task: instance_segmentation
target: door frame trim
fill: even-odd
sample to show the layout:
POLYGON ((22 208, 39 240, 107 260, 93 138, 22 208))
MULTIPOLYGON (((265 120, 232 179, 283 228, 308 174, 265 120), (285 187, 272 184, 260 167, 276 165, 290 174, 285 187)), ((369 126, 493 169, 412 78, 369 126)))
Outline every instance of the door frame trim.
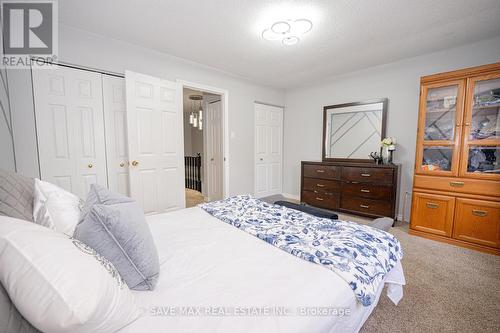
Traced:
POLYGON ((223 199, 227 198, 229 195, 229 167, 230 157, 229 150, 229 137, 228 114, 228 90, 221 88, 194 82, 192 82, 180 79, 175 80, 180 83, 183 88, 187 88, 204 92, 216 94, 221 96, 222 107, 223 127, 222 125, 223 131, 222 139, 223 141, 223 171, 222 169, 223 177, 222 176, 223 183, 223 199))

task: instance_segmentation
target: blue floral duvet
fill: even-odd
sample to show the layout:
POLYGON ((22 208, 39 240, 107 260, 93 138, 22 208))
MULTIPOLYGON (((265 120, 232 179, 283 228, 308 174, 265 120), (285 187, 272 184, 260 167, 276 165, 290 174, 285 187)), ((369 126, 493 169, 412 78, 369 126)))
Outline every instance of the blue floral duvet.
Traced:
POLYGON ((241 195, 219 201, 202 204, 201 208, 218 219, 261 239, 293 255, 308 261, 319 264, 333 271, 345 280, 354 292, 358 300, 365 306, 369 306, 374 302, 378 288, 384 277, 396 264, 404 256, 399 241, 391 234, 371 227, 350 222, 319 218, 299 211, 276 205, 266 203, 248 195, 241 195))

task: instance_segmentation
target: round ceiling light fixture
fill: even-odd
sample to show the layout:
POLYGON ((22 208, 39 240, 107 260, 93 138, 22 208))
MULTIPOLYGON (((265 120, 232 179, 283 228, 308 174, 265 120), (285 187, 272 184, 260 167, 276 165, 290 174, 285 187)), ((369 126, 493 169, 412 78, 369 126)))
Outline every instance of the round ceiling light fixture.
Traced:
POLYGON ((292 26, 291 27, 291 32, 295 34, 304 34, 308 32, 312 29, 312 25, 313 26, 311 21, 306 19, 299 19, 294 21, 292 26))
POLYGON ((277 34, 285 34, 291 31, 291 26, 288 22, 282 21, 278 21, 271 26, 271 31, 277 34))
POLYGON ((275 22, 268 28, 264 30, 261 35, 263 39, 270 41, 275 41, 280 40, 283 45, 289 46, 297 44, 300 40, 299 36, 307 33, 312 30, 313 25, 311 21, 304 18, 300 18, 300 19, 280 21, 275 22))
POLYGON ((283 45, 290 46, 297 44, 299 42, 299 38, 295 36, 290 36, 282 39, 284 40, 282 40, 283 45))
POLYGON ((262 32, 262 37, 266 40, 272 41, 279 40, 283 37, 282 36, 281 34, 274 33, 271 29, 267 29, 262 32))

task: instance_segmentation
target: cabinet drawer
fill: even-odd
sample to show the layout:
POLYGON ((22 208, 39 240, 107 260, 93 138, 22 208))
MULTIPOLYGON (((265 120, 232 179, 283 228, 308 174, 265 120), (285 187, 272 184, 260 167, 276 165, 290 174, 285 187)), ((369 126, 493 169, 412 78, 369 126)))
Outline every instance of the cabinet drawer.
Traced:
POLYGON ((420 175, 415 175, 414 180, 414 187, 424 189, 440 190, 450 192, 465 193, 494 196, 500 196, 500 186, 498 181, 472 179, 448 177, 440 177, 420 175))
POLYGON ((367 214, 392 217, 391 202, 387 201, 377 200, 368 199, 359 197, 346 195, 342 195, 341 204, 341 208, 354 212, 361 212, 367 214))
POLYGON ((480 200, 457 198, 456 200, 455 219, 453 231, 453 238, 488 246, 493 247, 500 248, 500 203, 480 200))
POLYGON ((315 191, 332 192, 338 192, 340 189, 340 181, 336 180, 329 180, 314 178, 304 178, 303 181, 303 190, 315 191))
POLYGON ((443 236, 451 237, 453 221, 455 198, 447 196, 415 192, 413 194, 411 219, 410 224, 412 229, 418 230, 443 236))
POLYGON ((317 193, 310 191, 302 191, 301 201, 314 206, 327 209, 333 210, 339 208, 339 194, 337 193, 328 194, 322 193, 317 193))
POLYGON ((379 185, 375 185, 370 183, 357 183, 343 182, 342 185, 342 193, 355 196, 372 199, 385 200, 390 200, 392 194, 393 188, 390 186, 379 185))
POLYGON ((367 182, 389 184, 393 184, 393 170, 389 169, 366 168, 360 167, 344 167, 342 170, 342 180, 347 180, 353 182, 367 182))
POLYGON ((335 166, 321 165, 307 164, 303 166, 303 177, 319 178, 326 179, 340 179, 340 168, 335 166))

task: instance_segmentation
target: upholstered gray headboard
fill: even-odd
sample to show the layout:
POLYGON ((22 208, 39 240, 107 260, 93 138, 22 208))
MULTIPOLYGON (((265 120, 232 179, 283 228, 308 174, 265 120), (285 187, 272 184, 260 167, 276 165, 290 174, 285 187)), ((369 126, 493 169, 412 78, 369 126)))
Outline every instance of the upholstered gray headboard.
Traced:
MULTIPOLYGON (((34 179, 22 176, 0 169, 0 215, 3 215, 26 220, 33 221, 33 205, 34 179)), ((39 331, 23 318, 9 298, 9 296, 0 282, 0 333, 33 333, 39 331)))
POLYGON ((9 296, 1 284, 0 285, 0 332, 5 333, 31 333, 40 332, 27 321, 23 318, 21 314, 19 313, 10 299, 9 296))
POLYGON ((0 215, 3 215, 26 220, 33 221, 33 211, 34 189, 34 179, 26 177, 0 169, 0 215))

